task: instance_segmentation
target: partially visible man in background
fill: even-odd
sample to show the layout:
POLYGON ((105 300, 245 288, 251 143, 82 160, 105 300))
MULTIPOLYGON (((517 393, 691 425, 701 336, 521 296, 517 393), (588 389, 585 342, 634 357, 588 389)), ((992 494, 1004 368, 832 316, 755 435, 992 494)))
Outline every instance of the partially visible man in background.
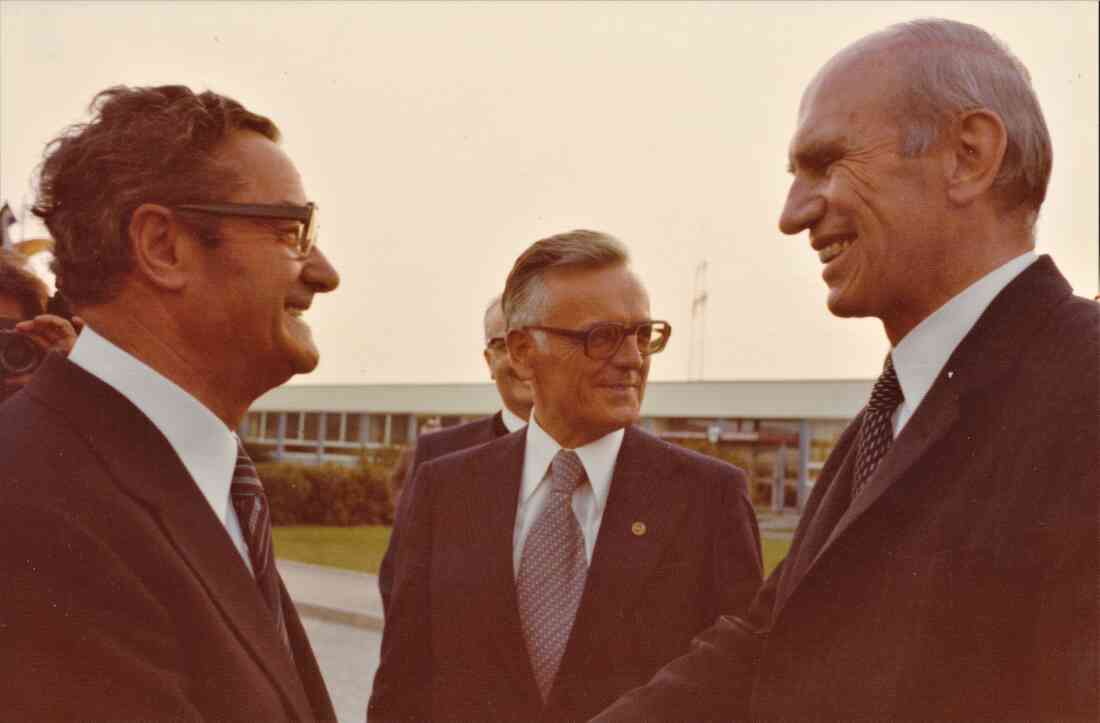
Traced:
POLYGON ((948 20, 920 20, 891 27, 856 42, 828 61, 804 90, 789 151, 791 186, 778 225, 788 235, 807 233, 809 250, 821 260, 829 311, 840 317, 877 317, 891 348, 867 405, 838 440, 813 489, 786 559, 771 575, 745 618, 725 618, 697 639, 693 649, 603 714, 599 721, 772 720, 1096 721, 1098 709, 1100 462, 1100 305, 1076 296, 1049 256, 1035 254, 1036 224, 1047 190, 1052 162, 1051 140, 1027 70, 1009 50, 981 28, 948 20))
POLYGON ((317 208, 307 197, 297 169, 278 144, 280 134, 273 122, 225 96, 176 86, 133 88, 118 86, 96 95, 90 121, 69 128, 47 147, 34 212, 44 220, 55 242, 54 270, 58 288, 87 323, 67 359, 50 354, 25 390, 0 406, 0 574, 7 592, 0 601, 0 690, 4 716, 17 720, 301 720, 334 718, 333 709, 300 620, 274 565, 268 504, 255 469, 233 431, 258 395, 317 365, 319 353, 302 315, 317 294, 334 290, 339 276, 316 245, 317 208))
POLYGON ((501 305, 501 295, 491 298, 484 314, 483 323, 485 348, 483 355, 503 404, 503 408, 494 415, 426 435, 417 440, 411 464, 405 463, 404 485, 400 492, 391 538, 379 570, 379 586, 384 608, 387 609, 392 588, 400 528, 411 495, 405 487, 414 479, 416 471, 424 462, 449 453, 487 442, 524 427, 531 413, 533 398, 530 384, 517 376, 510 363, 506 343, 506 327, 501 305))
POLYGON ((25 257, 9 249, 0 248, 0 401, 5 400, 29 382, 45 355, 49 350, 67 354, 75 342, 81 322, 78 317, 71 322, 55 314, 47 314, 48 289, 45 283, 29 269, 25 257))

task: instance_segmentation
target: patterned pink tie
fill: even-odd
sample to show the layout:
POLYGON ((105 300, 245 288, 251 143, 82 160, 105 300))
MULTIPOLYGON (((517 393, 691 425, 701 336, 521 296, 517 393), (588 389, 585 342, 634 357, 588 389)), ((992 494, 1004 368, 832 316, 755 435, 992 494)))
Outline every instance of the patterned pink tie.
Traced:
POLYGON ((892 362, 892 357, 887 355, 882 373, 873 388, 864 416, 859 433, 852 497, 853 501, 861 492, 893 442, 892 415, 904 396, 892 362))
POLYGON ((550 464, 550 494, 540 515, 530 530, 522 553, 517 581, 517 593, 522 626, 535 678, 544 701, 548 698, 565 650, 584 588, 587 571, 584 537, 571 505, 572 494, 585 479, 584 467, 575 452, 561 449, 550 464))
POLYGON ((247 543, 254 577, 272 614, 276 628, 280 636, 289 649, 289 642, 282 610, 278 575, 274 563, 270 515, 267 498, 251 459, 238 438, 238 455, 230 490, 231 498, 247 543))

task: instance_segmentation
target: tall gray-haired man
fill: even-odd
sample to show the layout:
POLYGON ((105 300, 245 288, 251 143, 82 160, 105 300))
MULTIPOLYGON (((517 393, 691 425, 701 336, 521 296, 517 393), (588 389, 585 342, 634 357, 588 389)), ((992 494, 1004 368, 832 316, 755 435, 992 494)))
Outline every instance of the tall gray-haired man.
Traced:
POLYGON ((698 639, 693 652, 664 668, 649 685, 631 693, 599 720, 1063 720, 1095 720, 1098 707, 1098 497, 1100 486, 1100 305, 1075 296, 1049 257, 1035 255, 1035 224, 1051 169, 1051 142, 1025 67, 1005 48, 979 27, 927 19, 889 28, 846 47, 823 67, 804 92, 790 149, 791 186, 779 228, 791 235, 805 231, 821 262, 832 313, 881 319, 891 350, 868 405, 841 437, 814 487, 787 558, 770 577, 745 618, 728 617, 698 639))

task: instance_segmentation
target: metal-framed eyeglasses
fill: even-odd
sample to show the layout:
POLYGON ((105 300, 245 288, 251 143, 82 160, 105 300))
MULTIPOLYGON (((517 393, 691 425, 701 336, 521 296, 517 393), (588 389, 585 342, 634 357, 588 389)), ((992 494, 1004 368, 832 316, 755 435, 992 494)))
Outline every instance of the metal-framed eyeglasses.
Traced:
POLYGON ((501 336, 496 336, 486 340, 486 349, 498 352, 506 351, 507 347, 505 337, 501 336))
POLYGON ((267 204, 216 203, 206 204, 179 204, 172 207, 179 210, 223 216, 279 220, 289 220, 297 222, 296 233, 292 247, 300 257, 308 256, 316 241, 318 226, 319 207, 313 201, 302 206, 267 204))
POLYGON ((583 331, 536 325, 526 326, 525 329, 542 331, 572 339, 583 344, 585 355, 594 360, 601 361, 610 359, 617 354, 628 336, 634 336, 640 353, 643 357, 661 352, 666 346, 671 334, 671 326, 668 322, 650 320, 631 325, 612 322, 601 323, 583 331))

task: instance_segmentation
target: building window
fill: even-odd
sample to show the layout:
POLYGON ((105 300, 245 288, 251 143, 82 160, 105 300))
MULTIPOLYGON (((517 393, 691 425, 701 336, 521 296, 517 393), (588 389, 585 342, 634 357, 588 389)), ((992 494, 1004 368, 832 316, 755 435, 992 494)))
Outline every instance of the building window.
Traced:
POLYGON ((383 444, 385 440, 385 425, 386 415, 382 414, 370 414, 368 425, 368 442, 372 444, 383 444))
POLYGON ((351 442, 359 442, 361 439, 361 423, 362 415, 358 413, 350 413, 346 415, 346 421, 345 440, 351 442))
POLYGON ((304 427, 302 439, 306 441, 318 441, 319 417, 319 413, 315 412, 309 412, 304 415, 304 427))
POLYGON ((395 415, 391 415, 391 428, 390 443, 396 445, 404 445, 409 443, 409 426, 410 415, 406 414, 399 414, 395 415))
POLYGON ((300 413, 294 412, 289 412, 284 414, 286 419, 285 436, 288 439, 299 439, 301 430, 300 427, 301 417, 300 413))
POLYGON ((325 440, 333 442, 341 441, 341 425, 344 414, 331 412, 326 414, 326 426, 325 440))
POLYGON ((247 414, 244 433, 246 437, 255 438, 260 436, 260 433, 262 421, 262 412, 251 412, 247 414))
POLYGON ((265 439, 277 439, 278 435, 278 423, 280 412, 265 412, 264 436, 265 439))

